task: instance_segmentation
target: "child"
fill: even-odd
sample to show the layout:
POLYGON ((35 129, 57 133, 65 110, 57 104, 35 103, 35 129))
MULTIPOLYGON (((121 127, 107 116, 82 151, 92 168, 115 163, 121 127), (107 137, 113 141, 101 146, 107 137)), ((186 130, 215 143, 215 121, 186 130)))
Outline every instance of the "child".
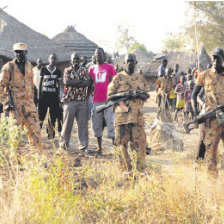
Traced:
POLYGON ((193 110, 191 102, 191 96, 193 91, 194 85, 194 81, 192 80, 188 82, 188 84, 189 88, 186 89, 184 94, 185 102, 186 102, 185 109, 185 119, 188 119, 189 117, 189 113, 191 113, 191 118, 193 118, 193 110))
POLYGON ((184 76, 180 76, 180 83, 178 83, 175 89, 175 93, 177 94, 176 112, 175 113, 174 120, 177 121, 177 115, 179 112, 180 111, 184 108, 185 104, 184 93, 186 88, 184 84, 185 80, 185 77, 184 76))

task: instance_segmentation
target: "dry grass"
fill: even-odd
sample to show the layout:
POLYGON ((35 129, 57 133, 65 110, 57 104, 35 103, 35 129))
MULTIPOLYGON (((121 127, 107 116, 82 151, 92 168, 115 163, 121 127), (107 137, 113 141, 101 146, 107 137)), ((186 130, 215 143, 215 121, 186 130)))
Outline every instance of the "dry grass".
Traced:
MULTIPOLYGON (((59 152, 55 154, 50 144, 45 143, 46 148, 44 156, 24 147, 22 151, 21 161, 22 165, 18 166, 16 162, 16 153, 9 154, 7 149, 3 147, 1 151, 0 170, 0 223, 33 223, 56 223, 163 223, 224 223, 224 182, 221 158, 219 162, 219 177, 217 181, 208 180, 205 165, 195 164, 194 159, 196 154, 195 149, 197 138, 197 130, 189 135, 185 134, 179 125, 178 132, 185 145, 184 152, 167 151, 163 152, 153 152, 151 156, 147 156, 147 177, 138 176, 134 179, 124 177, 122 172, 118 169, 110 141, 104 140, 105 156, 97 157, 80 154, 75 150, 68 152, 59 152)), ((150 123, 155 116, 155 109, 149 107, 155 107, 154 101, 150 101, 146 107, 147 114, 146 119, 150 123)), ((77 148, 77 137, 73 137, 72 148, 77 148)), ((90 138, 90 146, 94 147, 96 143, 95 138, 90 138)))

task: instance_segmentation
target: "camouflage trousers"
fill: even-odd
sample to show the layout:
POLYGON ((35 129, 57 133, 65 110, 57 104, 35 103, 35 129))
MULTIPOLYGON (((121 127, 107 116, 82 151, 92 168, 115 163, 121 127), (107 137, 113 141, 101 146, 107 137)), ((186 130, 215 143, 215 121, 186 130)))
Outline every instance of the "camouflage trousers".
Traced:
POLYGON ((36 148, 40 151, 42 151, 42 148, 41 133, 39 121, 38 114, 35 107, 34 102, 33 105, 30 109, 28 106, 25 110, 25 107, 22 105, 17 105, 16 109, 17 110, 12 112, 11 114, 14 119, 16 119, 18 125, 19 125, 26 130, 27 130, 26 135, 28 139, 30 145, 36 148))
POLYGON ((136 160, 137 164, 137 169, 141 171, 145 168, 146 145, 146 137, 144 127, 143 125, 134 124, 130 123, 130 124, 119 125, 115 127, 115 142, 118 153, 119 163, 121 169, 127 171, 131 171, 132 167, 132 161, 128 151, 128 143, 130 143, 130 147, 133 152, 133 150, 135 151, 137 156, 136 160))
POLYGON ((207 163, 208 167, 208 173, 215 177, 219 176, 218 175, 217 164, 217 151, 219 142, 222 137, 222 141, 223 141, 224 127, 218 124, 217 119, 215 119, 211 121, 206 123, 204 129, 204 137, 203 141, 205 145, 206 149, 205 159, 207 163))

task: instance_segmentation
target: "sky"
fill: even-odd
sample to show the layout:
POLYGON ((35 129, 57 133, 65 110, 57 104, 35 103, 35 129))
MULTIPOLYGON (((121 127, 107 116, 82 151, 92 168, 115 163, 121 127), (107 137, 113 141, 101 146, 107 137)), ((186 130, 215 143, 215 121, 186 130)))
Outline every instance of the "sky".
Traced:
POLYGON ((128 27, 131 35, 140 43, 145 45, 149 51, 160 52, 163 45, 163 40, 167 38, 168 35, 177 33, 183 26, 185 22, 185 17, 184 15, 187 7, 187 3, 181 0, 167 0, 162 1, 156 0, 152 1, 148 0, 89 0, 40 0, 36 1, 28 0, 0 0, 0 7, 9 6, 4 10, 9 14, 38 32, 42 33, 51 38, 61 32, 63 32, 68 25, 74 25, 77 31, 81 33, 94 42, 101 46, 107 51, 111 53, 116 50, 115 43, 119 36, 117 32, 117 26, 122 25, 128 27))

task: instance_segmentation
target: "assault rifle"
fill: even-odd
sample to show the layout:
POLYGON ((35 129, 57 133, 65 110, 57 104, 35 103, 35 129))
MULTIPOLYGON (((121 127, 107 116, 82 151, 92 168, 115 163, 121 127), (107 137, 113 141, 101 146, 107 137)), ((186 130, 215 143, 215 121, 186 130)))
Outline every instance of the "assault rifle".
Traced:
POLYGON ((224 121, 224 105, 221 105, 207 112, 206 113, 196 117, 196 118, 189 122, 183 125, 186 132, 186 133, 190 133, 190 131, 198 127, 199 124, 206 122, 207 119, 211 120, 217 118, 219 119, 218 122, 222 120, 224 121), (189 126, 194 125, 191 127, 189 126))
POLYGON ((128 92, 130 91, 118 93, 111 96, 109 101, 106 104, 102 105, 96 107, 96 112, 98 113, 112 106, 117 104, 122 101, 129 100, 127 99, 139 98, 144 101, 146 101, 149 97, 148 91, 136 90, 138 91, 132 92, 128 92))

